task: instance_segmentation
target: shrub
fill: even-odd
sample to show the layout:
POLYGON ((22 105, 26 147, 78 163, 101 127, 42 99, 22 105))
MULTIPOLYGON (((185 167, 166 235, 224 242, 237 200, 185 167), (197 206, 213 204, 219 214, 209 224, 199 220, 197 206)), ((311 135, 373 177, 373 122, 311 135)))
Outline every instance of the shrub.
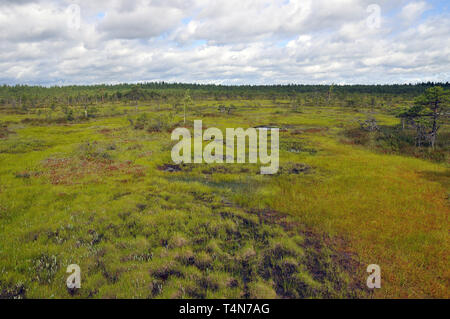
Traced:
POLYGON ((147 127, 147 131, 150 132, 157 132, 168 131, 172 127, 173 121, 173 117, 169 115, 160 115, 155 118, 150 120, 147 127))
POLYGON ((106 151, 109 149, 114 149, 116 148, 111 148, 111 145, 107 146, 108 145, 104 146, 95 142, 88 142, 81 144, 78 149, 77 152, 80 158, 89 160, 98 159, 104 159, 108 160, 112 159, 112 156, 106 151))

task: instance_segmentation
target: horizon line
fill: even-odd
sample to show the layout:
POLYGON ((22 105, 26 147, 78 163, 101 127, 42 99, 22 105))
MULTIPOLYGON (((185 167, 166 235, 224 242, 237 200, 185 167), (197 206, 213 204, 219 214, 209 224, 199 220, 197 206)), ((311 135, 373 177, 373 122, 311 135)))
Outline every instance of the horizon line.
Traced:
POLYGON ((375 83, 370 84, 356 83, 322 83, 318 84, 310 83, 283 83, 261 84, 234 84, 212 83, 182 82, 158 81, 149 81, 127 82, 113 83, 73 84, 64 84, 60 85, 56 84, 49 85, 41 84, 23 84, 19 83, 13 84, 1 83, 0 87, 19 87, 17 86, 28 87, 53 88, 59 88, 83 86, 85 87, 108 86, 135 85, 146 85, 150 84, 163 85, 181 85, 204 86, 231 87, 269 87, 280 86, 284 87, 291 86, 335 86, 339 87, 350 86, 406 86, 429 85, 450 85, 448 79, 446 82, 442 81, 425 81, 419 82, 375 83))

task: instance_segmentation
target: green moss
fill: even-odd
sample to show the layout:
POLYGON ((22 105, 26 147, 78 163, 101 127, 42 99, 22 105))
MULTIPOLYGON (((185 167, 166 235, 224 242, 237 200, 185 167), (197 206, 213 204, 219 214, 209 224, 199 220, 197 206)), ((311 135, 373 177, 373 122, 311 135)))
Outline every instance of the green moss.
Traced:
MULTIPOLYGON (((443 243, 446 238, 445 199, 448 176, 445 165, 399 156, 376 154, 360 147, 341 143, 342 132, 353 125, 354 118, 364 116, 345 108, 313 108, 302 105, 302 114, 262 101, 228 101, 237 107, 230 116, 224 116, 208 101, 203 101, 197 115, 208 127, 248 127, 275 123, 284 129, 281 133, 281 173, 275 176, 260 176, 258 164, 190 164, 175 172, 159 169, 170 162, 170 151, 173 143, 162 119, 170 116, 171 123, 178 123, 183 117, 145 105, 133 119, 144 123, 143 130, 131 126, 124 111, 135 112, 134 107, 121 105, 115 110, 100 106, 98 117, 69 124, 22 122, 26 115, 5 115, 9 130, 16 132, 0 138, 0 297, 57 298, 321 298, 365 297, 366 293, 359 283, 364 282, 365 266, 372 261, 370 252, 389 269, 401 268, 402 276, 384 281, 391 297, 416 291, 414 287, 400 284, 418 276, 410 265, 423 264, 420 274, 429 281, 420 295, 444 295, 437 279, 446 268, 443 243), (82 272, 82 288, 74 293, 65 287, 66 267, 72 263, 79 264, 82 272), (434 225, 430 231, 423 230, 425 224, 434 225), (402 258, 392 261, 390 256, 399 254, 402 258), (299 172, 307 166, 307 173, 299 172)), ((393 125, 399 121, 392 116, 380 113, 374 116, 384 125, 393 125)))

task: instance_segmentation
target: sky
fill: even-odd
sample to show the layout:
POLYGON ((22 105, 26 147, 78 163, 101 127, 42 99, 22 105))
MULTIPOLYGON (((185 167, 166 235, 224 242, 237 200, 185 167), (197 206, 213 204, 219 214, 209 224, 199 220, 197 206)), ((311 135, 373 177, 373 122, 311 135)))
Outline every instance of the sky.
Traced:
POLYGON ((59 85, 163 81, 170 82, 209 83, 233 85, 246 84, 362 84, 413 83, 425 81, 445 82, 450 80, 450 1, 360 0, 135 0, 0 0, 0 84, 59 85))

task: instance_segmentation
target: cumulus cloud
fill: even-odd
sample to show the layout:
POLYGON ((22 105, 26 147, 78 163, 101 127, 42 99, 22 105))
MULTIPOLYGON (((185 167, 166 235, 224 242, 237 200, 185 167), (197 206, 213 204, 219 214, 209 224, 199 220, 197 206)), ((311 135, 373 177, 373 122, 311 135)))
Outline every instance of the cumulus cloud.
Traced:
POLYGON ((400 18, 409 24, 412 23, 418 19, 425 11, 428 7, 427 3, 424 1, 419 1, 417 2, 412 2, 405 5, 401 10, 400 14, 400 18))
POLYGON ((64 37, 63 29, 65 28, 67 18, 65 11, 52 5, 42 6, 40 4, 22 1, 13 5, 4 4, 1 8, 0 13, 0 38, 1 41, 11 41, 22 42, 29 41, 36 42, 51 38, 64 37))
POLYGON ((450 13, 443 7, 435 7, 423 1, 378 1, 380 11, 379 26, 374 27, 367 23, 370 13, 367 9, 373 2, 369 0, 274 0, 224 1, 188 0, 140 0, 136 1, 114 0, 69 0, 11 1, 0 1, 0 83, 61 84, 132 82, 157 80, 185 82, 242 84, 247 83, 384 83, 426 81, 448 81, 450 72, 450 13), (79 5, 80 17, 73 17, 67 9, 71 5, 79 5), (434 9, 432 14, 423 15, 429 9, 434 9))
POLYGON ((106 11, 104 19, 98 24, 98 31, 106 33, 109 38, 119 38, 130 39, 149 38, 158 36, 170 30, 179 24, 185 15, 181 9, 176 7, 165 5, 155 5, 148 1, 141 1, 138 6, 134 1, 132 6, 124 8, 123 7, 118 10, 106 11))

